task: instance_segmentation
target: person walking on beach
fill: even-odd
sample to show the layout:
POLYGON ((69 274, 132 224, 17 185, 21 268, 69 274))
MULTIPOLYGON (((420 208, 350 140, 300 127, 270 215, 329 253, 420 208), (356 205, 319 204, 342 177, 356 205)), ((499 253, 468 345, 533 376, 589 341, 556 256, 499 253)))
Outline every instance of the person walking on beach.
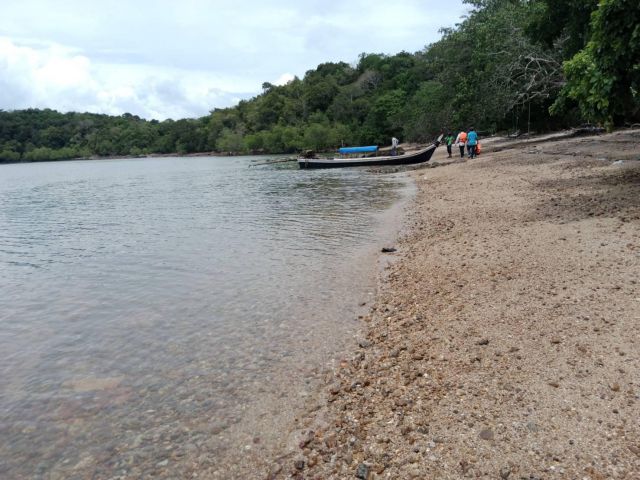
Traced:
POLYGON ((448 132, 444 139, 446 144, 448 156, 448 158, 452 158, 452 145, 454 141, 454 138, 451 132, 448 132))
POLYGON ((476 155, 476 146, 478 143, 478 136, 473 127, 471 127, 469 132, 467 135, 467 144, 469 151, 469 158, 473 159, 476 155))
POLYGON ((399 140, 395 137, 392 137, 392 142, 391 155, 393 156, 397 155, 397 148, 399 144, 399 140))
POLYGON ((464 159, 465 150, 465 146, 467 139, 467 134, 465 131, 461 131, 457 136, 455 142, 458 146, 460 150, 460 157, 464 159))

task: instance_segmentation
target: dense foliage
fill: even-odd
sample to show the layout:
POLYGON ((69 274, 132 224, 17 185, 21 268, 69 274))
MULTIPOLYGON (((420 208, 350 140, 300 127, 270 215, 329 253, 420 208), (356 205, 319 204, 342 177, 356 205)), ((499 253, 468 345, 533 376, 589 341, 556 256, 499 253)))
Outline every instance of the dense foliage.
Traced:
POLYGON ((60 113, 50 110, 0 111, 0 161, 30 161, 93 156, 207 152, 294 152, 304 149, 327 150, 343 144, 387 144, 393 135, 405 141, 427 141, 444 129, 458 130, 473 125, 482 132, 532 129, 549 130, 585 121, 603 122, 610 126, 627 121, 637 121, 639 116, 640 60, 640 6, 636 0, 467 0, 473 10, 454 28, 442 29, 442 38, 419 52, 390 55, 362 53, 356 63, 325 63, 283 86, 264 83, 262 93, 231 108, 217 109, 199 119, 147 121, 126 113, 118 117, 85 113, 60 113))
POLYGON ((567 81, 554 107, 562 112, 567 98, 577 102, 584 117, 594 121, 602 121, 609 128, 621 124, 628 119, 637 119, 640 115, 640 4, 635 0, 601 0, 598 8, 591 14, 590 29, 590 38, 587 45, 563 65, 567 81))

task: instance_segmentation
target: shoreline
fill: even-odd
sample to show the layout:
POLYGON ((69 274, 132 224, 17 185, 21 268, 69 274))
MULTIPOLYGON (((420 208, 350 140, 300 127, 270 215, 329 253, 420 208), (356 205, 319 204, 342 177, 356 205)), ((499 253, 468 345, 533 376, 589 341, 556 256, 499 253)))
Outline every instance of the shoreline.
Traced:
MULTIPOLYGON (((95 155, 84 157, 44 160, 16 161, 0 161, 0 165, 35 163, 45 163, 71 161, 136 159, 159 158, 180 158, 203 157, 242 157, 249 156, 272 157, 291 156, 295 158, 300 153, 276 153, 250 152, 246 153, 207 151, 181 154, 177 153, 163 153, 132 155, 123 155, 103 156, 95 155)), ((564 139, 576 137, 582 135, 590 135, 596 133, 602 133, 603 129, 592 127, 577 127, 569 130, 554 131, 543 135, 535 135, 531 136, 526 134, 514 138, 495 135, 487 138, 493 142, 503 142, 507 144, 507 148, 524 145, 543 139, 547 141, 557 139, 564 139)), ((398 146, 408 152, 425 148, 430 143, 403 143, 398 146)), ((331 151, 317 152, 324 155, 336 153, 331 151)))
POLYGON ((152 176, 143 175, 144 165, 107 165, 96 174, 77 175, 74 164, 51 165, 32 178, 22 167, 7 177, 9 222, 5 238, 24 238, 25 246, 37 244, 42 232, 64 231, 65 219, 77 219, 78 226, 95 226, 101 235, 65 237, 64 248, 41 249, 42 256, 23 270, 21 252, 6 252, 17 267, 7 271, 12 280, 9 330, 16 324, 33 326, 32 331, 51 330, 50 341, 23 334, 9 347, 6 408, 8 430, 0 449, 8 460, 5 470, 10 477, 32 475, 34 466, 22 460, 34 452, 43 458, 37 470, 49 472, 52 477, 79 476, 109 477, 252 478, 269 466, 273 453, 284 447, 281 432, 293 424, 294 415, 315 399, 314 392, 356 340, 362 324, 356 319, 367 312, 375 294, 380 243, 390 241, 399 217, 400 201, 410 201, 407 174, 382 177, 365 172, 257 172, 247 175, 242 166, 220 170, 180 168, 164 162, 152 176), (72 352, 75 363, 67 369, 66 350, 56 348, 70 335, 84 338, 72 352), (47 299, 47 317, 29 314, 34 297, 47 299), (34 215, 19 215, 36 191, 44 192, 44 201, 34 205, 34 215), (62 297, 56 284, 49 281, 63 271, 73 273, 62 297), (40 362, 41 356, 61 359, 54 377, 40 362), (29 401, 35 387, 54 402, 29 401), (81 286, 99 284, 102 293, 96 298, 81 286), (101 215, 105 205, 125 216, 101 215), (66 191, 74 198, 53 209, 66 191), (149 279, 145 286, 131 293, 139 278, 149 279), (18 294, 27 282, 37 294, 18 294), (303 219, 293 205, 309 205, 303 219), (94 360, 117 357, 117 366, 94 360), (127 269, 117 269, 122 254, 127 258, 127 269), (46 263, 49 267, 32 276, 30 270, 46 263), (241 228, 226 229, 222 222, 237 222, 241 228), (130 228, 129 218, 137 219, 142 228, 130 228), (255 193, 255 199, 243 204, 246 192, 255 193), (123 251, 121 239, 123 231, 128 237, 123 251), (115 340, 108 345, 99 341, 107 337, 115 340), (51 180, 50 173, 60 169, 61 173, 51 180), (63 435, 64 443, 50 442, 63 435))
POLYGON ((640 266, 640 185, 639 130, 597 136, 542 140, 510 145, 486 140, 483 156, 473 160, 447 159, 444 147, 433 156, 442 169, 417 168, 412 173, 417 189, 394 260, 384 268, 374 305, 363 319, 366 336, 326 379, 324 387, 291 436, 294 447, 273 461, 266 478, 632 478, 640 469, 640 361, 637 340, 640 336, 640 293, 636 279, 640 266))
MULTIPOLYGON (((282 452, 295 451, 308 436, 308 431, 304 428, 300 429, 300 419, 308 412, 321 412, 325 380, 346 361, 345 357, 353 343, 366 344, 362 319, 367 313, 378 293, 378 278, 384 269, 396 257, 380 255, 381 245, 394 245, 404 225, 403 217, 415 194, 415 183, 409 174, 392 172, 388 175, 401 184, 397 187, 399 195, 384 210, 374 214, 375 221, 370 240, 356 250, 352 258, 353 266, 344 265, 341 278, 351 278, 347 304, 338 290, 332 297, 335 302, 344 304, 343 308, 324 326, 327 330, 323 338, 334 346, 321 358, 315 358, 315 362, 305 364, 318 350, 318 344, 309 343, 310 352, 302 353, 303 358, 291 370, 296 378, 291 378, 287 389, 279 389, 281 399, 277 405, 272 405, 272 413, 268 416, 257 414, 270 399, 268 395, 257 400, 260 404, 246 409, 246 415, 254 419, 249 422, 238 422, 238 426, 246 423, 237 436, 244 438, 230 453, 219 459, 214 466, 195 471, 199 476, 212 479, 247 478, 263 478, 270 470, 272 458, 284 458, 282 452)), ((228 430, 215 434, 229 436, 237 427, 233 426, 228 430)))
POLYGON ((19 161, 0 161, 0 165, 26 164, 39 163, 50 163, 76 161, 91 161, 112 160, 135 159, 170 158, 225 157, 242 157, 249 156, 272 157, 284 156, 289 154, 246 153, 244 154, 225 152, 195 152, 186 154, 170 153, 163 153, 139 155, 125 155, 103 156, 95 156, 72 158, 45 160, 19 161))

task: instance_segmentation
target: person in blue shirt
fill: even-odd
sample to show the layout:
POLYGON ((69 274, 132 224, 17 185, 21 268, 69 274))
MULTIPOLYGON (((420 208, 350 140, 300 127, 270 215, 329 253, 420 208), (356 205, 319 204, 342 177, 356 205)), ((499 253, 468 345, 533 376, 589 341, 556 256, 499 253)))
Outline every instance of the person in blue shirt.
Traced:
POLYGON ((467 135, 467 144, 469 151, 469 158, 473 159, 474 157, 475 159, 476 152, 475 154, 477 144, 478 142, 478 136, 473 127, 471 127, 469 132, 467 135))

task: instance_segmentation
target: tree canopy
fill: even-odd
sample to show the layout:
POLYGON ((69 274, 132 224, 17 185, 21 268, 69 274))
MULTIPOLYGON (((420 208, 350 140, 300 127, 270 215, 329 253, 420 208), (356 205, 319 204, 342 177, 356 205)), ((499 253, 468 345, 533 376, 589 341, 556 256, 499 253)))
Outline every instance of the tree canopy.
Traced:
POLYGON ((608 127, 639 119, 640 57, 640 4, 635 0, 467 0, 472 9, 455 27, 443 29, 441 39, 417 52, 401 52, 396 54, 362 53, 354 63, 326 62, 284 85, 262 84, 262 93, 231 108, 215 109, 202 118, 158 121, 148 121, 131 114, 111 116, 88 113, 61 113, 49 110, 0 111, 0 161, 31 161, 96 156, 172 153, 183 154, 209 151, 247 153, 289 153, 309 148, 323 150, 354 144, 388 144, 393 135, 405 141, 428 141, 443 130, 467 129, 471 124, 483 132, 522 129, 525 124, 538 131, 550 130, 586 121, 606 123, 608 127))
POLYGON ((593 121, 604 122, 609 128, 622 123, 628 119, 638 119, 640 112, 640 5, 635 0, 601 0, 591 15, 589 42, 569 60, 564 63, 564 71, 567 82, 554 106, 556 111, 562 112, 567 99, 576 101, 584 117, 593 121))

